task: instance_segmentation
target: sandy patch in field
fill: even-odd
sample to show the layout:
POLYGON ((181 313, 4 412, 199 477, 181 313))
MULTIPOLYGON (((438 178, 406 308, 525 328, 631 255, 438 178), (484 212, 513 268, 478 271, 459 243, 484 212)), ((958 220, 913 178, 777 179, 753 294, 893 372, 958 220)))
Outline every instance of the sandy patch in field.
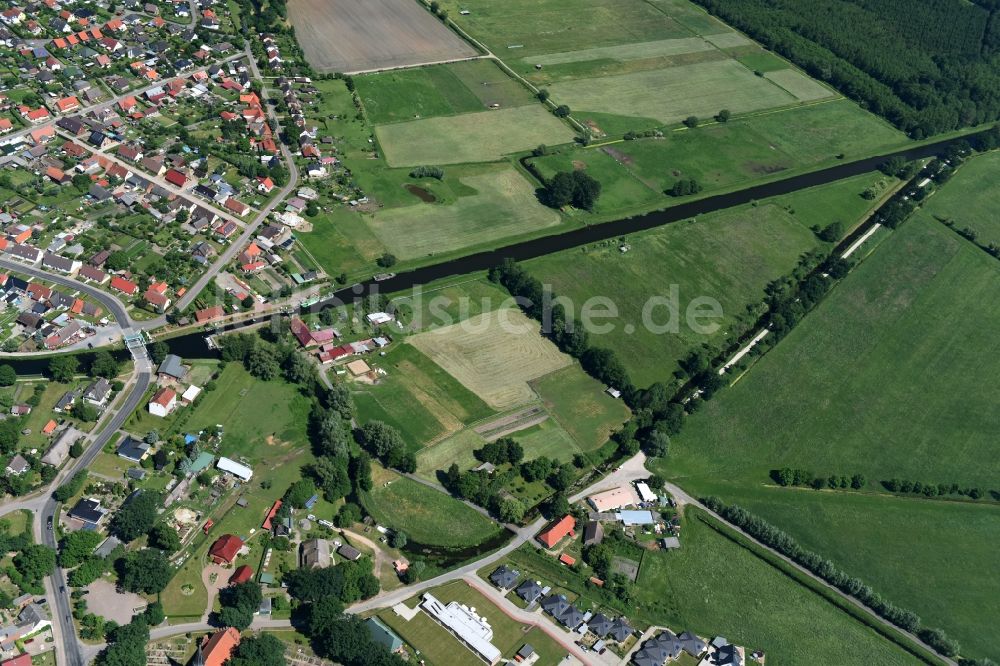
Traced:
POLYGON ((551 342, 540 335, 540 326, 517 309, 506 308, 483 314, 454 325, 419 334, 408 341, 496 410, 506 410, 532 401, 536 396, 527 382, 571 364, 571 359, 559 351, 551 342))

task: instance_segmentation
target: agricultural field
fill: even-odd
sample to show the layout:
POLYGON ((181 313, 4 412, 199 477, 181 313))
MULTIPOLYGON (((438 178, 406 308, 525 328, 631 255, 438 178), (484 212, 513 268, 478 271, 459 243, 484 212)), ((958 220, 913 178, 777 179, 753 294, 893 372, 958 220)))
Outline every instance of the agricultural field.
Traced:
MULTIPOLYGON (((490 244, 558 226, 562 222, 558 212, 544 206, 536 198, 533 186, 518 171, 508 166, 494 167, 477 167, 467 175, 455 176, 469 192, 451 202, 419 202, 400 207, 382 209, 366 219, 371 230, 388 250, 401 259, 417 259, 464 249, 483 244, 490 244)), ((420 185, 434 195, 438 187, 420 185)))
POLYGON ((684 0, 660 2, 593 0, 571 4, 563 0, 503 3, 491 0, 461 4, 470 13, 451 17, 534 85, 547 89, 556 103, 566 105, 599 136, 624 133, 618 125, 630 118, 635 130, 676 123, 692 115, 708 119, 723 108, 737 114, 789 106, 838 97, 837 93, 778 59, 782 66, 759 71, 739 59, 763 52, 753 42, 684 0), (567 14, 587 15, 587 26, 564 19, 567 14))
POLYGON ((444 117, 435 117, 377 126, 375 132, 388 164, 394 166, 441 165, 498 160, 505 155, 531 149, 540 144, 555 145, 572 142, 574 134, 571 128, 538 104, 527 106, 497 109, 444 117))
POLYGON ((435 489, 391 471, 373 467, 374 487, 363 500, 366 509, 379 524, 405 530, 410 539, 420 544, 450 547, 474 546, 498 535, 503 528, 498 524, 445 492, 435 489))
POLYGON ((983 245, 1000 245, 1000 194, 995 187, 996 175, 1000 166, 1000 153, 990 152, 973 158, 964 163, 951 180, 923 205, 921 214, 930 216, 939 221, 952 223, 957 230, 969 229, 975 232, 977 242, 983 245))
POLYGON ((850 575, 857 576, 898 605, 915 611, 928 626, 941 626, 962 645, 962 655, 996 659, 998 631, 991 619, 1000 615, 1000 580, 976 573, 989 570, 996 556, 992 545, 1000 541, 1000 508, 994 503, 987 504, 805 489, 747 488, 720 485, 716 495, 744 507, 792 534, 803 546, 837 562, 850 575))
POLYGON ((344 0, 292 0, 288 7, 289 18, 296 31, 296 37, 310 65, 319 72, 352 72, 414 65, 475 56, 476 51, 417 3, 406 0, 371 0, 361 3, 344 0))
POLYGON ((535 102, 527 89, 504 73, 493 60, 471 60, 461 62, 411 69, 390 71, 355 77, 354 81, 369 121, 376 125, 419 118, 453 115, 484 110, 497 103, 502 108, 522 106, 535 102))
POLYGON ((785 664, 811 663, 838 666, 846 664, 915 664, 922 663, 751 552, 720 534, 699 519, 699 513, 689 510, 683 530, 683 548, 669 552, 650 552, 643 555, 636 589, 636 601, 644 620, 694 632, 703 635, 720 635, 749 649, 765 649, 768 661, 785 664))
POLYGON ((613 398, 604 392, 604 387, 575 365, 554 372, 534 381, 531 385, 555 419, 569 434, 583 451, 589 452, 603 445, 617 428, 628 419, 629 411, 622 401, 613 398))
POLYGON ((387 371, 387 376, 380 378, 375 385, 352 383, 353 397, 359 421, 381 420, 397 428, 411 448, 415 450, 451 435, 470 423, 487 417, 494 413, 486 403, 448 374, 412 345, 405 343, 397 346, 376 362, 376 366, 387 371))
POLYGON ((995 433, 1000 424, 995 358, 982 352, 995 346, 998 311, 981 304, 996 302, 1000 294, 997 261, 928 217, 916 216, 887 238, 827 299, 742 378, 690 418, 683 432, 673 440, 670 463, 660 470, 695 490, 721 476, 756 483, 766 480, 769 470, 786 466, 833 473, 860 472, 873 481, 896 477, 992 488, 1000 474, 995 433))
POLYGON ((549 341, 539 334, 539 324, 514 308, 504 308, 471 318, 460 323, 411 336, 408 341, 498 412, 531 402, 535 396, 528 382, 571 364, 571 359, 563 354, 549 341))
MULTIPOLYGON (((524 263, 531 274, 552 288, 554 295, 570 299, 577 317, 592 297, 611 298, 618 317, 608 321, 614 329, 602 335, 591 331, 590 339, 599 345, 614 348, 636 385, 647 386, 656 381, 668 381, 679 360, 692 348, 704 342, 721 342, 744 317, 746 306, 763 300, 766 283, 792 270, 802 253, 818 246, 819 242, 804 223, 775 203, 724 211, 627 237, 630 249, 623 254, 615 242, 550 255, 524 263), (671 285, 677 285, 679 315, 677 326, 658 333, 643 324, 643 311, 652 296, 669 298, 671 285), (686 324, 685 311, 699 296, 714 299, 721 305, 723 317, 717 331, 705 336, 686 324)), ((656 324, 668 323, 669 310, 663 305, 652 311, 656 324)))
MULTIPOLYGON (((584 148, 569 148, 532 160, 544 176, 549 177, 559 170, 584 169, 602 183, 602 195, 595 210, 600 215, 609 217, 656 204, 667 205, 676 200, 662 196, 679 178, 696 179, 706 192, 789 175, 798 171, 837 162, 840 155, 858 156, 902 145, 907 141, 905 136, 847 100, 836 100, 813 105, 735 118, 728 122, 702 126, 692 130, 669 132, 665 138, 649 138, 584 148)), ((635 124, 617 123, 608 129, 619 133, 640 128, 635 124)))

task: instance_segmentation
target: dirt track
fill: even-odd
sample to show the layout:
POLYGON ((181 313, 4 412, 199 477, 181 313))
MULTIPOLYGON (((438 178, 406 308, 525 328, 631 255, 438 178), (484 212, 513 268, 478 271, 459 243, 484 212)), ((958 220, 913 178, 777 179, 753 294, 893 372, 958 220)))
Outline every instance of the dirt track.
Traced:
POLYGON ((289 16, 308 61, 319 72, 351 72, 413 65, 478 55, 476 51, 414 0, 292 0, 288 4, 289 16))

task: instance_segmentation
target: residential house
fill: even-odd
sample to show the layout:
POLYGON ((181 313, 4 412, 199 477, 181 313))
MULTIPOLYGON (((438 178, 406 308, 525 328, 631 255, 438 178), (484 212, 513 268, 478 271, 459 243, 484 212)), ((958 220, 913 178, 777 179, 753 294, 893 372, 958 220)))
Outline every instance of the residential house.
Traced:
POLYGON ((240 631, 232 627, 229 627, 205 638, 199 647, 193 661, 204 666, 221 666, 229 659, 240 642, 240 631))
POLYGON ((510 568, 505 565, 502 565, 490 574, 490 581, 497 587, 501 589, 510 589, 514 587, 521 575, 519 571, 510 568))
POLYGON ((120 457, 135 463, 140 463, 148 456, 151 449, 151 445, 141 440, 137 440, 130 435, 126 435, 124 439, 119 444, 116 450, 116 454, 120 457))
POLYGON ((171 413, 176 406, 177 400, 177 395, 175 391, 168 387, 163 387, 156 392, 148 404, 148 409, 150 413, 157 416, 164 417, 171 413))
POLYGON ((79 500, 73 508, 69 511, 68 516, 72 519, 80 520, 87 526, 97 527, 104 520, 108 512, 102 508, 99 500, 92 498, 84 498, 79 500))
POLYGON ((300 560, 302 568, 321 568, 330 566, 332 562, 332 554, 330 542, 326 539, 314 538, 302 542, 300 549, 300 560))
POLYGON ((102 407, 107 403, 112 391, 112 386, 108 379, 102 377, 90 384, 83 393, 83 400, 97 407, 102 407))
POLYGON ((566 536, 574 537, 575 521, 573 515, 567 515, 542 532, 537 537, 538 541, 547 547, 551 549, 566 536))
POLYGON ((212 545, 209 550, 209 556, 211 560, 217 564, 232 564, 243 545, 243 541, 237 536, 230 534, 226 534, 219 537, 212 545))
POLYGON ((158 368, 157 373, 161 380, 171 380, 182 381, 187 374, 188 369, 183 363, 181 357, 173 354, 168 354, 161 363, 158 368))
POLYGON ((25 473, 30 469, 30 465, 26 459, 20 454, 17 454, 6 464, 5 471, 8 475, 19 476, 25 473))

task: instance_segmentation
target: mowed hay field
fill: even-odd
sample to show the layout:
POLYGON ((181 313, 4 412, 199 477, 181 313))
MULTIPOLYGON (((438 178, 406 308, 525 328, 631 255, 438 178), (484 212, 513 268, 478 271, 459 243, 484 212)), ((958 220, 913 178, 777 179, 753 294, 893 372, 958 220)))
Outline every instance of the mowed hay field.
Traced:
POLYGON ((996 566, 995 544, 1000 543, 1000 506, 994 503, 942 501, 856 493, 802 489, 720 487, 716 493, 729 502, 737 503, 785 530, 806 547, 838 563, 849 574, 860 578, 893 602, 916 612, 927 626, 939 626, 960 642, 963 656, 1000 659, 1000 625, 995 621, 1000 615, 1000 577, 984 574, 996 566))
POLYGON ((570 128, 539 104, 470 113, 453 116, 429 118, 376 126, 376 134, 389 166, 441 165, 498 160, 504 155, 529 149, 541 144, 554 145, 567 143, 573 140, 574 134, 570 128))
POLYGON ((414 65, 477 55, 476 51, 418 3, 411 0, 292 0, 288 6, 289 17, 308 62, 319 72, 354 72, 374 69, 414 65))
POLYGON ((977 242, 987 246, 991 244, 1000 245, 1000 190, 996 186, 996 175, 1000 166, 1000 153, 990 152, 968 160, 944 187, 923 205, 923 213, 939 220, 952 222, 957 230, 968 228, 976 232, 977 242))
MULTIPOLYGON (((683 222, 628 237, 631 249, 623 255, 616 244, 558 253, 526 262, 529 272, 544 283, 552 285, 553 293, 571 300, 578 316, 588 298, 599 296, 609 297, 619 312, 612 331, 605 334, 590 333, 590 340, 597 345, 615 349, 637 386, 647 386, 656 381, 667 381, 688 350, 705 342, 722 339, 735 320, 745 312, 746 305, 763 300, 765 284, 791 271, 802 253, 817 246, 815 236, 803 223, 775 204, 763 204, 756 207, 748 206, 704 216, 695 222, 683 222), (651 297, 669 297, 671 285, 677 285, 680 319, 675 331, 656 333, 643 326, 643 308, 651 297), (687 326, 685 313, 689 303, 702 296, 717 300, 724 312, 717 333, 706 336, 687 326)), ((661 325, 669 319, 668 309, 660 306, 653 311, 653 320, 661 325)))
MULTIPOLYGON (((714 61, 619 75, 559 82, 549 88, 554 100, 568 105, 577 113, 595 112, 655 118, 665 124, 681 121, 688 116, 709 117, 725 107, 734 113, 754 111, 792 104, 801 101, 789 92, 752 72, 735 60, 714 61)), ((810 82, 805 76, 789 70, 790 74, 810 82)))
POLYGON ((723 391, 689 419, 682 433, 673 439, 670 463, 661 471, 697 491, 700 482, 722 477, 764 481, 769 470, 785 466, 812 469, 822 473, 862 472, 870 479, 901 478, 995 489, 1000 473, 1000 447, 996 435, 1000 426, 1000 386, 995 380, 1000 367, 996 333, 1000 320, 1000 263, 935 221, 917 215, 894 232, 811 313, 735 385, 723 391))
POLYGON ((460 323, 411 336, 408 341, 496 410, 504 410, 532 401, 534 394, 527 382, 571 364, 572 360, 557 349, 554 344, 540 335, 540 325, 515 308, 503 308, 468 319, 460 323))
POLYGON ((417 203, 409 206, 383 209, 366 218, 371 229, 389 251, 401 259, 412 259, 450 252, 481 244, 485 244, 560 225, 561 219, 558 212, 544 206, 536 198, 533 187, 519 172, 508 166, 482 170, 474 175, 458 176, 463 184, 473 189, 476 193, 459 197, 452 203, 417 203))

